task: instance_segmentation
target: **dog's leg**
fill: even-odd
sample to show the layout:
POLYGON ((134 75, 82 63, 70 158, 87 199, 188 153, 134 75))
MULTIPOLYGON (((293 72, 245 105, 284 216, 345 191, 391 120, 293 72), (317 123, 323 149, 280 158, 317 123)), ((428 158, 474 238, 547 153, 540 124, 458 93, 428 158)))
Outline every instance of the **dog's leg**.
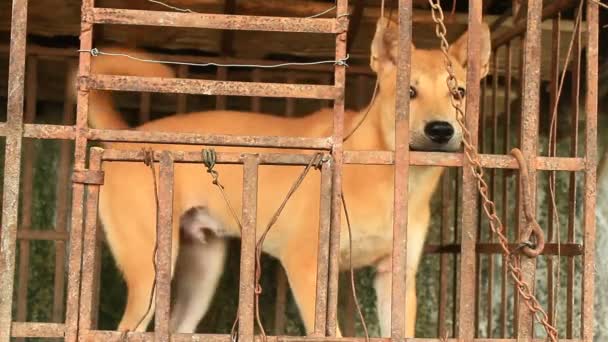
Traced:
MULTIPOLYGON (((377 312, 379 320, 381 333, 381 337, 390 337, 391 333, 391 295, 392 291, 391 287, 392 283, 391 258, 387 257, 377 264, 377 272, 374 281, 374 287, 376 291, 377 299, 377 312)), ((406 269, 406 306, 405 310, 406 328, 406 337, 414 337, 417 305, 416 291, 415 270, 406 269)))
POLYGON ((183 243, 177 261, 175 277, 175 283, 176 296, 171 318, 171 328, 173 332, 186 333, 193 333, 201 319, 208 309, 222 273, 226 254, 226 242, 223 238, 208 238, 205 243, 183 243))
MULTIPOLYGON (((298 244, 298 248, 292 248, 298 252, 288 253, 281 261, 286 272, 291 289, 306 329, 307 334, 311 334, 314 329, 316 294, 317 255, 316 252, 317 247, 316 242, 312 242, 304 244, 298 244)), ((336 336, 342 337, 339 327, 337 327, 336 336)))
MULTIPOLYGON (((417 308, 416 285, 416 276, 419 263, 423 250, 430 213, 426 209, 412 211, 418 216, 410 216, 408 225, 407 248, 405 295, 406 296, 405 319, 406 337, 413 338, 415 333, 416 313, 417 308)), ((391 295, 392 291, 391 287, 392 281, 391 257, 390 255, 380 260, 376 265, 377 273, 373 283, 377 294, 377 311, 379 317, 382 337, 390 337, 391 331, 391 295)))

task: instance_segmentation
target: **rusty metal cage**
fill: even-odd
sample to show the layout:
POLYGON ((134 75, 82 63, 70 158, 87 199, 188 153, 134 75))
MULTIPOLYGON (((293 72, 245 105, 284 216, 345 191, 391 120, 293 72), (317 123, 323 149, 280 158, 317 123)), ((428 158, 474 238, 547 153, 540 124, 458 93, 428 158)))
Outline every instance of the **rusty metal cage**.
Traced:
MULTIPOLYGON (((322 198, 315 331, 308 337, 271 336, 269 340, 294 340, 337 341, 338 255, 340 216, 341 198, 341 172, 343 164, 379 164, 395 166, 395 197, 393 257, 392 340, 404 340, 405 277, 408 171, 410 165, 431 165, 452 168, 443 176, 438 242, 426 246, 426 251, 436 256, 440 269, 436 338, 407 339, 421 341, 509 341, 533 339, 543 340, 534 329, 534 316, 521 298, 506 299, 511 288, 500 247, 487 228, 469 161, 462 153, 415 152, 408 149, 409 83, 412 1, 398 1, 399 33, 398 90, 395 151, 350 152, 343 149, 344 123, 345 65, 335 65, 332 85, 324 75, 318 85, 294 84, 295 78, 288 76, 288 84, 262 83, 260 73, 253 72, 253 83, 226 81, 226 70, 218 69, 218 80, 192 79, 183 67, 179 79, 149 79, 141 77, 99 75, 90 73, 91 55, 85 51, 79 54, 79 86, 76 116, 72 114, 75 103, 66 94, 63 126, 34 123, 37 61, 51 57, 69 61, 70 52, 26 46, 28 0, 13 0, 9 67, 7 121, 0 124, 0 133, 6 140, 0 261, 0 341, 29 337, 39 338, 121 340, 121 333, 96 330, 96 307, 98 303, 100 238, 97 220, 97 197, 101 183, 98 172, 105 161, 143 162, 144 153, 88 147, 90 141, 114 141, 320 150, 333 161, 321 169, 322 198), (226 96, 250 96, 253 111, 260 109, 260 97, 287 97, 286 114, 294 113, 294 98, 314 98, 333 102, 333 135, 321 138, 202 135, 182 133, 118 131, 89 128, 87 123, 89 90, 141 92, 140 121, 150 119, 150 93, 177 93, 176 112, 186 112, 186 94, 217 95, 216 108, 226 108, 226 96), (30 230, 32 211, 32 146, 28 139, 62 140, 58 190, 57 225, 53 231, 30 230), (53 322, 25 322, 25 287, 14 288, 16 274, 20 285, 28 282, 27 257, 32 239, 56 242, 53 322), (67 179, 72 174, 72 196, 67 179), (19 245, 19 264, 15 254, 19 245)), ((541 71, 541 24, 544 19, 552 19, 549 112, 557 111, 560 94, 560 62, 564 60, 559 13, 580 4, 574 1, 554 1, 543 8, 541 0, 530 0, 522 12, 525 17, 513 29, 492 37, 492 84, 478 83, 480 68, 478 39, 482 17, 481 2, 469 1, 469 54, 466 123, 481 154, 482 166, 488 170, 492 198, 501 205, 501 215, 514 242, 523 225, 521 195, 512 177, 519 164, 507 152, 512 147, 520 145, 528 165, 534 200, 541 186, 553 188, 560 178, 568 183, 566 215, 554 213, 556 206, 538 202, 536 216, 546 210, 548 242, 540 260, 548 270, 546 277, 536 273, 536 260, 521 258, 526 281, 546 284, 549 321, 556 323, 555 297, 566 290, 565 331, 560 330, 560 341, 593 341, 593 329, 595 202, 597 145, 598 5, 593 1, 583 1, 575 14, 586 16, 573 31, 573 44, 568 50, 573 87, 569 154, 557 156, 557 124, 539 127, 545 117, 540 107, 541 71), (516 79, 521 81, 521 109, 509 100, 516 79), (553 269, 566 269, 566 286, 554 283, 553 269), (521 111, 519 138, 511 137, 512 118, 521 111), (544 151, 538 138, 539 128, 551 132, 544 151), (560 240, 559 222, 562 215, 567 223, 566 242, 560 240), (504 133, 497 130, 500 107, 507 117, 504 133), (584 109, 578 108, 581 80, 585 81, 584 109), (586 74, 581 76, 582 47, 586 47, 586 74), (504 83, 504 103, 499 103, 499 79, 504 83), (582 220, 577 221, 578 202, 582 202, 582 220), (505 65, 504 76, 498 78, 500 61, 505 65), (582 285, 576 294, 575 282, 581 280, 582 285), (583 187, 576 185, 579 178, 584 177, 583 187), (565 256, 565 267, 561 265, 559 256, 565 256)), ((83 0, 80 50, 89 51, 92 47, 94 25, 138 25, 236 30, 305 32, 335 35, 335 60, 346 58, 348 1, 337 0, 337 17, 308 19, 186 13, 97 8, 94 0, 83 0)), ((239 339, 254 341, 254 286, 257 173, 259 165, 307 165, 313 155, 264 153, 254 154, 218 153, 218 162, 243 166, 243 230, 241 246, 239 308, 239 339)), ((230 341, 231 335, 169 334, 171 234, 168 230, 159 229, 156 280, 157 290, 154 333, 128 333, 128 340, 230 341)), ((199 152, 155 151, 154 158, 160 166, 158 227, 172 226, 173 166, 177 163, 203 163, 199 152)), ((364 339, 348 337, 349 341, 364 339)))

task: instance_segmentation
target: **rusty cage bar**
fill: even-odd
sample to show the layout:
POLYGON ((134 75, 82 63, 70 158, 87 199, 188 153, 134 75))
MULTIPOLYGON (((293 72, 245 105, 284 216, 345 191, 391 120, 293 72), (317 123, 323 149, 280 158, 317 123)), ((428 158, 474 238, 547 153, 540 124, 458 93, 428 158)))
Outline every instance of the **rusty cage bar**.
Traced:
MULTIPOLYGON (((77 113, 73 118, 73 101, 66 93, 63 125, 35 124, 37 62, 47 56, 68 60, 76 55, 72 52, 26 45, 27 0, 13 0, 6 123, 0 123, 0 135, 6 138, 0 256, 0 341, 31 337, 120 341, 121 333, 96 330, 96 310, 99 294, 100 236, 97 219, 98 194, 102 181, 101 169, 104 161, 144 162, 143 152, 88 148, 89 141, 113 141, 320 150, 331 159, 331 165, 324 164, 321 171, 321 213, 314 335, 306 337, 269 336, 268 341, 337 341, 338 265, 340 235, 341 171, 344 164, 395 165, 395 182, 391 340, 404 341, 405 272, 408 172, 409 166, 425 165, 462 168, 462 172, 449 172, 443 177, 440 244, 427 244, 424 252, 440 254, 440 285, 437 337, 410 339, 425 342, 545 340, 535 332, 534 317, 520 297, 508 303, 507 294, 516 292, 510 283, 499 245, 486 228, 470 163, 462 153, 409 152, 409 83, 412 1, 399 0, 398 13, 399 29, 398 90, 395 151, 343 151, 344 122, 345 66, 334 65, 333 85, 322 78, 318 85, 292 84, 298 79, 288 74, 288 84, 265 83, 259 70, 252 71, 252 82, 227 81, 227 69, 218 69, 218 80, 213 81, 190 78, 188 67, 179 68, 179 79, 97 75, 90 71, 91 54, 80 52, 77 113), (226 108, 226 96, 250 96, 253 111, 260 111, 260 97, 287 97, 286 114, 293 113, 293 97, 333 101, 333 133, 324 138, 212 135, 91 129, 87 123, 89 90, 142 92, 139 116, 142 123, 150 119, 151 93, 176 93, 178 113, 187 111, 186 94, 215 95, 217 108, 226 108), (28 139, 62 139, 60 173, 65 180, 70 172, 71 147, 74 143, 71 206, 71 220, 67 217, 68 182, 58 184, 57 223, 51 232, 31 229, 32 173, 34 153, 28 139), (14 289, 16 270, 21 284, 28 284, 27 257, 31 240, 48 240, 56 242, 53 322, 26 322, 26 288, 14 289), (500 296, 499 318, 493 318, 496 294, 500 296), (480 284, 481 272, 490 273, 489 285, 480 284), (506 325, 510 317, 514 320, 511 333, 506 325), (452 280, 448 279, 447 268, 453 268, 452 280), (451 317, 454 323, 450 328, 445 322, 451 317), (17 245, 21 258, 16 265, 17 245), (67 283, 62 276, 67 266, 67 283), (489 316, 482 327, 482 315, 489 316), (446 305, 452 300, 451 313, 446 305)), ((561 267, 559 256, 566 256, 566 330, 560 333, 560 341, 593 341, 593 292, 597 139, 598 4, 583 1, 575 14, 587 16, 573 33, 572 65, 574 84, 571 96, 576 105, 571 118, 574 127, 567 156, 557 156, 557 125, 550 124, 547 155, 541 155, 537 134, 541 118, 540 100, 542 20, 552 18, 554 47, 560 45, 560 12, 576 6, 575 1, 555 1, 544 8, 541 0, 530 0, 524 14, 526 20, 512 30, 493 37, 492 85, 482 88, 477 82, 480 70, 478 37, 482 18, 482 2, 469 1, 469 58, 466 121, 476 146, 483 151, 480 164, 489 170, 492 193, 513 242, 525 227, 520 218, 510 218, 522 204, 517 184, 508 182, 518 163, 507 153, 511 147, 521 146, 531 174, 533 197, 536 201, 543 174, 547 174, 547 188, 554 188, 558 174, 568 174, 567 242, 560 241, 556 208, 548 204, 547 244, 543 253, 548 269, 547 309, 554 324, 559 288, 553 284, 552 270, 561 267), (509 100, 514 81, 519 78, 513 64, 521 56, 519 64, 522 97, 520 138, 510 136, 511 119, 519 109, 509 100), (584 101, 584 138, 578 137, 581 48, 586 48, 586 95, 584 101), (583 175, 583 223, 576 224, 577 175, 583 175), (504 104, 498 103, 498 60, 504 60, 504 104), (581 266, 582 293, 573 293, 578 259, 581 266), (502 133, 498 132, 498 110, 503 106, 507 124, 502 133), (580 309, 575 308, 575 297, 580 295, 580 309), (516 208, 508 207, 509 200, 516 201, 516 208), (575 326, 577 315, 580 319, 580 328, 575 326)), ((80 50, 91 51, 94 24, 155 26, 318 33, 336 35, 335 59, 346 58, 348 11, 346 0, 337 0, 336 18, 309 19, 185 13, 97 8, 94 0, 83 0, 80 50)), ((239 338, 250 342, 257 338, 254 333, 254 265, 257 195, 257 170, 260 165, 307 165, 311 154, 269 153, 250 154, 218 153, 218 163, 243 165, 243 234, 241 248, 239 302, 239 338)), ((203 163, 201 153, 154 151, 153 158, 160 165, 159 192, 156 317, 154 333, 128 333, 128 340, 231 341, 230 335, 170 334, 168 325, 170 282, 171 237, 166 229, 172 221, 173 166, 179 163, 203 163)), ((551 113, 557 111, 560 90, 560 48, 552 49, 550 75, 551 113)), ((539 277, 536 260, 521 258, 526 279, 533 285, 539 277)), ((283 310, 286 289, 282 286, 276 310, 283 310)), ((354 67, 351 71, 365 76, 368 71, 354 67)), ((357 341, 365 339, 348 337, 342 340, 357 341)), ((330 69, 312 67, 316 73, 330 69)), ((539 202, 536 215, 545 208, 539 202)), ((216 61, 231 61, 227 56, 216 61)))

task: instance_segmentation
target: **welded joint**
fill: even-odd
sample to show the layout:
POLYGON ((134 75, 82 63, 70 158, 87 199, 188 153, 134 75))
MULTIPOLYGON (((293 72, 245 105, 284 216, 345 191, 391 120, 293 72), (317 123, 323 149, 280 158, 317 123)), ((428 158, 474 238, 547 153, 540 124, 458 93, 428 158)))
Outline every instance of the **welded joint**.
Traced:
POLYGON ((72 182, 74 183, 90 185, 104 185, 104 171, 98 170, 90 170, 86 169, 82 170, 74 169, 72 176, 72 182))

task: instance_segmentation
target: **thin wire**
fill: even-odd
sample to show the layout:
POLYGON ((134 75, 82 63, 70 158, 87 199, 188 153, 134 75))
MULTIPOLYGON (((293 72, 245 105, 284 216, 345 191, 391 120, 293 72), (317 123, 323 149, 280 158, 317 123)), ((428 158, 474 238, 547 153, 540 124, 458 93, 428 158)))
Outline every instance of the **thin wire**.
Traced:
POLYGON ((208 63, 197 63, 173 61, 149 59, 136 57, 128 54, 120 53, 103 52, 97 48, 93 48, 91 49, 79 49, 78 52, 89 52, 93 57, 102 56, 108 56, 123 57, 142 62, 150 63, 165 64, 201 67, 206 67, 210 66, 223 67, 254 68, 266 68, 264 69, 279 68, 289 66, 303 66, 327 64, 335 64, 335 65, 348 67, 347 62, 349 58, 349 53, 345 58, 337 60, 326 60, 311 62, 288 62, 277 64, 264 65, 248 64, 227 64, 210 62, 208 63))
MULTIPOLYGON (((187 8, 182 8, 174 6, 158 0, 146 0, 149 2, 154 3, 173 10, 186 13, 199 13, 187 8)), ((338 7, 335 5, 326 10, 317 14, 316 14, 309 16, 303 18, 305 19, 310 19, 319 17, 332 11, 336 9, 338 7)))

